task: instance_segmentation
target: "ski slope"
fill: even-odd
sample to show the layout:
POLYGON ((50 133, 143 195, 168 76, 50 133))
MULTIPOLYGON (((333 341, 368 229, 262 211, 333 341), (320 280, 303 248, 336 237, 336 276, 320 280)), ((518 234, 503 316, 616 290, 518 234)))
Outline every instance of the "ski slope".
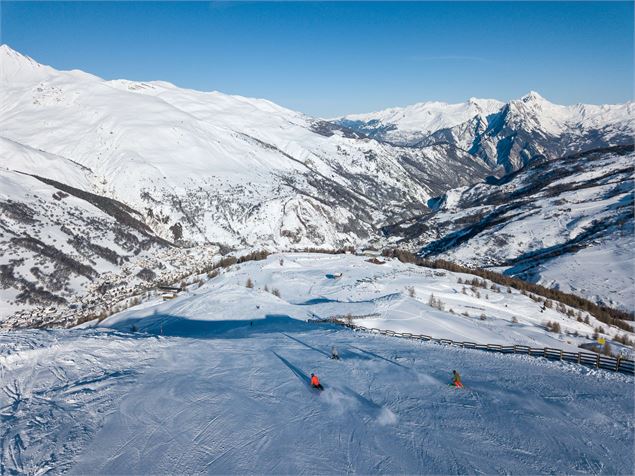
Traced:
POLYGON ((474 473, 567 473, 624 474, 633 468, 633 406, 631 377, 519 356, 497 355, 375 336, 277 317, 253 321, 214 322, 204 321, 189 329, 190 337, 155 336, 94 330, 18 332, 0 335, 3 345, 0 405, 3 424, 0 436, 2 473, 138 474, 249 473, 272 474, 398 473, 441 474, 474 473), (462 373, 466 387, 462 392, 446 385, 454 367, 462 373), (309 372, 317 372, 326 388, 320 394, 307 386, 309 372), (325 355, 333 344, 338 347, 343 360, 334 362, 325 355))
MULTIPOLYGON (((98 328, 18 331, 0 334, 0 473, 141 474, 317 474, 361 473, 416 474, 500 473, 623 474, 633 470, 633 377, 525 356, 496 354, 360 333, 329 324, 305 322, 318 312, 355 312, 394 303, 411 313, 403 320, 395 308, 385 307, 382 324, 407 327, 445 324, 445 338, 479 328, 462 327, 458 316, 422 307, 423 293, 430 288, 449 303, 454 275, 426 275, 426 269, 391 261, 383 265, 371 264, 361 256, 304 254, 271 255, 267 260, 236 265, 197 289, 170 302, 149 302, 104 320, 98 328), (452 368, 462 373, 465 390, 448 387, 452 368), (317 372, 326 389, 319 393, 308 386, 309 373, 317 372), (395 291, 406 283, 415 287, 415 298, 395 291), (332 345, 337 347, 341 361, 328 359, 332 345), (342 271, 339 279, 327 279, 325 275, 342 271), (264 290, 264 286, 279 291, 280 298, 264 290), (248 276, 255 287, 244 286, 248 276)), ((499 295, 527 313, 517 324, 491 318, 481 330, 488 337, 555 339, 529 323, 530 300, 521 294, 499 295), (514 334, 513 325, 522 324, 532 332, 514 334)), ((477 298, 461 294, 467 307, 477 298)))

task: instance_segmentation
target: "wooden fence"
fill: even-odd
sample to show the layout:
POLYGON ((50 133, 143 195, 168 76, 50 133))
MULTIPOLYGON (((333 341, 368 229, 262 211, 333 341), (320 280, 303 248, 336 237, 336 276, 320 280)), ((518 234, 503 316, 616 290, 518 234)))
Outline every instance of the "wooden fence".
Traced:
POLYGON ((415 334, 360 326, 333 319, 327 321, 356 330, 366 331, 371 333, 417 340, 435 342, 440 344, 472 349, 509 354, 523 354, 536 357, 543 357, 550 360, 565 361, 612 371, 635 375, 635 361, 621 356, 616 357, 587 352, 570 352, 554 348, 533 348, 529 346, 521 345, 480 344, 473 342, 461 342, 448 339, 440 339, 425 335, 415 334))

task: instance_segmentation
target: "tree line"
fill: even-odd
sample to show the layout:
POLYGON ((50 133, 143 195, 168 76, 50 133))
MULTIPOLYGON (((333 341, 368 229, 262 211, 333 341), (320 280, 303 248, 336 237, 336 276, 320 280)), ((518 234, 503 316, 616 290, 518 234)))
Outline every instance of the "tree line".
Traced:
POLYGON ((625 321, 633 321, 635 317, 630 313, 617 309, 597 304, 579 296, 525 281, 520 279, 508 276, 486 269, 470 267, 440 259, 433 260, 422 258, 411 252, 401 249, 394 248, 386 249, 382 252, 383 257, 395 258, 404 263, 409 263, 434 269, 443 269, 448 271, 475 275, 503 286, 512 287, 522 292, 530 292, 541 296, 549 300, 555 300, 567 305, 589 313, 602 322, 630 332, 634 331, 633 326, 625 321))

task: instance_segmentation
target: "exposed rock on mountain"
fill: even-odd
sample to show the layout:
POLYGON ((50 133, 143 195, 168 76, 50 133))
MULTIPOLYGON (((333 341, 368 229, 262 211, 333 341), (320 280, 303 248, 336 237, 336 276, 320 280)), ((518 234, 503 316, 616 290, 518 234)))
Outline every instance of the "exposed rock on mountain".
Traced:
POLYGON ((593 105, 579 104, 571 106, 554 105, 533 91, 520 99, 504 103, 492 100, 471 99, 465 104, 449 104, 437 102, 422 103, 403 108, 395 108, 368 114, 347 116, 335 122, 385 142, 418 147, 447 143, 460 148, 481 159, 501 174, 517 170, 537 156, 553 158, 603 147, 631 143, 635 125, 635 110, 632 102, 620 105, 593 105))

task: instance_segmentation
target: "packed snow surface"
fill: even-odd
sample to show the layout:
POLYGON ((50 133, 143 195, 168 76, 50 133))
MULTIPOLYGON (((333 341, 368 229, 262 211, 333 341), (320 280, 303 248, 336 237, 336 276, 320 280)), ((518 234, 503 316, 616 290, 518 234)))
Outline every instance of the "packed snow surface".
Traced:
POLYGON ((319 257, 315 255, 287 255, 280 266, 279 256, 230 270, 193 293, 167 303, 151 303, 103 321, 103 328, 52 331, 32 330, 0 334, 0 449, 0 473, 138 474, 249 473, 281 474, 386 473, 454 474, 459 473, 578 473, 611 474, 630 473, 633 467, 633 377, 523 356, 501 355, 354 332, 344 328, 294 319, 302 305, 288 301, 304 292, 322 299, 328 279, 334 289, 349 286, 349 294, 356 297, 355 285, 320 276, 318 270, 342 269, 341 281, 372 266, 386 279, 391 265, 371 265, 355 257, 319 257), (460 371, 466 388, 459 390, 448 386, 452 369, 460 371), (308 377, 317 372, 325 388, 322 393, 308 387, 308 377), (257 288, 266 282, 279 288, 281 299, 257 288), (333 345, 339 349, 340 361, 327 358, 333 345), (245 288, 243 278, 250 274, 255 288, 245 288))

